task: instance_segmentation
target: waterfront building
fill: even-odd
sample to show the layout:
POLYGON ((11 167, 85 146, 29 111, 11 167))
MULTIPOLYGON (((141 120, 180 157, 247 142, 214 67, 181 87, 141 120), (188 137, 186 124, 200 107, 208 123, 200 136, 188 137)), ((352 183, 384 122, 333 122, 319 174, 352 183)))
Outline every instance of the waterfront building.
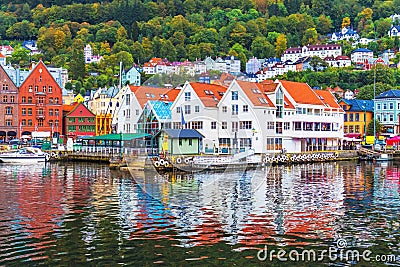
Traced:
MULTIPOLYGON (((138 119, 142 114, 145 106, 148 101, 163 101, 167 102, 174 101, 176 97, 180 91, 179 89, 161 88, 152 87, 144 86, 137 86, 129 85, 124 87, 122 92, 119 96, 119 106, 117 114, 116 127, 118 133, 136 133, 138 128, 138 119)), ((158 130, 152 134, 155 134, 158 130)))
POLYGON ((0 67, 0 78, 1 82, 0 87, 0 140, 5 141, 16 138, 17 137, 21 137, 22 133, 19 127, 18 112, 18 89, 17 87, 10 78, 1 65, 0 67))
POLYGON ((182 89, 180 91, 171 107, 171 120, 173 129, 194 129, 200 132, 204 137, 203 141, 204 149, 213 151, 213 147, 218 147, 219 126, 218 109, 217 105, 224 94, 227 88, 226 86, 193 82, 192 83, 186 82, 182 89))
POLYGON ((140 115, 137 121, 137 133, 144 133, 154 135, 161 129, 171 129, 171 107, 174 101, 156 100, 150 100, 146 102, 146 103, 141 114, 140 115))
POLYGON ((161 129, 156 135, 156 137, 158 144, 159 153, 166 155, 197 155, 202 152, 201 147, 202 140, 203 136, 197 131, 193 129, 161 129))
POLYGON ((115 97, 118 93, 119 92, 119 88, 115 86, 111 86, 113 87, 105 88, 100 88, 96 90, 91 100, 89 101, 88 106, 91 111, 96 115, 101 114, 108 114, 113 115, 116 108, 117 99, 115 97))
POLYGON ((333 149, 337 148, 343 136, 343 111, 332 94, 327 91, 311 89, 307 84, 294 82, 276 80, 275 82, 267 81, 262 84, 239 81, 233 82, 219 104, 219 118, 221 125, 221 132, 218 146, 225 147, 228 151, 236 149, 235 145, 241 150, 254 147, 255 153, 276 153, 284 150, 288 152, 300 152, 333 149))
POLYGON ((96 121, 95 125, 96 129, 96 136, 101 135, 109 134, 113 133, 112 122, 113 119, 111 114, 96 114, 96 118, 95 116, 96 121))
POLYGON ((63 135, 75 138, 79 136, 94 136, 96 133, 96 115, 91 112, 83 103, 78 103, 71 105, 72 109, 63 117, 63 135))
POLYGON ((346 99, 340 99, 339 104, 345 112, 344 117, 344 136, 347 137, 363 138, 365 136, 366 130, 369 124, 373 118, 374 109, 374 105, 373 100, 346 99))
POLYGON ((400 90, 391 90, 384 92, 375 97, 374 101, 374 105, 375 115, 376 120, 379 120, 382 125, 382 130, 381 135, 391 137, 400 133, 399 125, 400 103, 400 90))
POLYGON ((18 96, 19 108, 18 107, 19 120, 22 130, 21 130, 24 135, 31 135, 33 131, 47 132, 54 136, 58 137, 62 130, 62 89, 48 70, 42 61, 41 60, 31 71, 20 87, 18 96))

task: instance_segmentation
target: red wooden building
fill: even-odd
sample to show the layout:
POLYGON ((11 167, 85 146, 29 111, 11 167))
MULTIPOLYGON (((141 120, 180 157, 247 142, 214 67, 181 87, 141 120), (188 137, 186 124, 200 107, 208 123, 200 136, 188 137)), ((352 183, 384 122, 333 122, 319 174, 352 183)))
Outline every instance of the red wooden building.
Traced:
POLYGON ((65 115, 64 120, 64 129, 63 134, 67 136, 75 137, 80 136, 96 136, 96 115, 91 112, 83 103, 78 103, 74 105, 72 110, 65 115))
POLYGON ((1 65, 0 67, 0 140, 4 142, 21 136, 18 128, 19 124, 18 119, 18 89, 5 71, 1 65))
POLYGON ((23 135, 30 135, 33 131, 46 132, 50 132, 51 136, 57 137, 61 134, 62 128, 62 89, 50 73, 45 65, 42 61, 40 61, 32 70, 20 87, 18 96, 19 108, 19 121, 23 135))

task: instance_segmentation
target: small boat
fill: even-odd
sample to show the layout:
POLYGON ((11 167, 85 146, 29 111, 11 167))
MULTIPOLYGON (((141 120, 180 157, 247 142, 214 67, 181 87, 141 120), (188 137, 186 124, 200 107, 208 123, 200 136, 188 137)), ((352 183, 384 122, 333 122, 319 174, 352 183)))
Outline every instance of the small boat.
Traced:
POLYGON ((50 155, 42 151, 41 149, 33 147, 25 147, 13 152, 9 152, 1 153, 0 156, 0 161, 6 163, 32 163, 43 162, 47 161, 50 157, 50 155))
POLYGON ((382 153, 374 160, 379 161, 388 161, 393 160, 393 154, 391 153, 382 153))

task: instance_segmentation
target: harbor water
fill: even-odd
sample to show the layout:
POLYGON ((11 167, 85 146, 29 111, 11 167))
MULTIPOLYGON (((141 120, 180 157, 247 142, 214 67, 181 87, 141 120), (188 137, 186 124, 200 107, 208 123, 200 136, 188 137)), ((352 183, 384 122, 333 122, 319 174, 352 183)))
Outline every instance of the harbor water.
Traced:
POLYGON ((130 172, 111 171, 107 165, 80 163, 57 163, 30 165, 0 164, 0 266, 119 266, 350 266, 400 266, 400 164, 395 162, 371 163, 350 161, 265 167, 254 170, 199 173, 188 174, 170 173, 159 175, 151 172, 145 179, 135 179, 130 172), (350 257, 348 251, 360 253, 358 258, 350 257))

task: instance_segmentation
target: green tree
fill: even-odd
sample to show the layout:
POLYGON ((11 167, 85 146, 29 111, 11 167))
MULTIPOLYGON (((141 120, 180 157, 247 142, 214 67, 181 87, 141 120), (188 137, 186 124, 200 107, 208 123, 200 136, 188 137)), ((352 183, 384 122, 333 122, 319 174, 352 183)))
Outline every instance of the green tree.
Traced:
MULTIPOLYGON (((374 136, 374 119, 372 119, 369 123, 367 129, 367 135, 370 136, 374 136)), ((382 125, 380 121, 378 120, 376 120, 375 125, 375 132, 378 136, 382 131, 382 125)))
MULTIPOLYGON (((374 99, 374 86, 373 84, 369 84, 359 88, 359 92, 356 97, 357 97, 357 99, 371 100, 374 99)), ((383 92, 393 89, 393 86, 392 86, 388 84, 380 83, 376 83, 375 92, 376 92, 376 96, 383 92)))
POLYGON ((8 59, 10 60, 12 64, 16 64, 20 66, 27 66, 29 63, 30 57, 29 55, 30 51, 20 46, 15 48, 11 56, 12 57, 8 59))
POLYGON ((79 80, 84 78, 86 74, 85 71, 85 62, 83 50, 83 44, 76 41, 72 50, 70 61, 70 70, 71 78, 75 80, 79 80))
POLYGON ((318 33, 322 34, 326 34, 330 33, 333 27, 332 22, 332 20, 323 13, 317 19, 316 26, 316 30, 317 28, 318 33))
POLYGON ((279 34, 276 40, 275 45, 275 55, 279 57, 280 57, 287 48, 287 40, 285 35, 283 34, 279 34))
POLYGON ((268 42, 267 38, 261 36, 257 36, 253 41, 251 47, 251 51, 254 56, 258 58, 266 58, 273 57, 274 55, 274 46, 269 42, 268 42))
POLYGON ((318 40, 318 34, 315 28, 310 28, 306 30, 305 31, 303 36, 302 43, 303 45, 316 44, 318 40))

